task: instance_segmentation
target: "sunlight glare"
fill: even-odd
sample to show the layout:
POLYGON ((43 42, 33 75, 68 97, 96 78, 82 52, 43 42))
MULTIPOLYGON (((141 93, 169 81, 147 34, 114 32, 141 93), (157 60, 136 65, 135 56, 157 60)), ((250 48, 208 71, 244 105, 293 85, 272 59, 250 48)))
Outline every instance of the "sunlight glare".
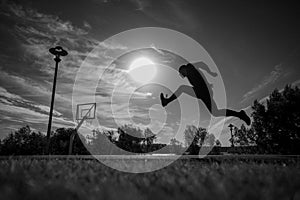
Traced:
POLYGON ((138 82, 143 83, 147 83, 153 79, 155 77, 156 73, 156 67, 154 63, 149 58, 143 57, 141 57, 136 59, 130 64, 128 72, 133 79, 138 82))

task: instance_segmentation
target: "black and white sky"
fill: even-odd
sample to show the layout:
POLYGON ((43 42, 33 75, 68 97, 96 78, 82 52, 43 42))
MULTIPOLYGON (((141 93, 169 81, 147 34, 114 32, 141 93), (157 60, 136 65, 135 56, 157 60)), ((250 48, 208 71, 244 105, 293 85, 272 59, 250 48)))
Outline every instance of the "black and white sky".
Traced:
MULTIPOLYGON (((255 99, 263 100, 276 88, 281 89, 287 84, 300 85, 300 79, 300 7, 295 3, 282 1, 278 2, 262 1, 233 1, 163 0, 159 1, 141 0, 64 0, 8 1, 2 0, 0 4, 0 114, 0 138, 21 127, 28 124, 34 129, 45 132, 47 126, 54 67, 53 57, 47 50, 53 46, 60 45, 68 50, 69 55, 64 58, 59 68, 58 82, 55 103, 53 128, 74 126, 72 111, 72 97, 73 87, 76 75, 82 63, 93 49, 100 46, 99 56, 103 55, 108 51, 114 50, 118 51, 126 48, 117 44, 108 45, 101 42, 114 35, 127 30, 144 27, 160 27, 175 30, 187 35, 195 40, 203 46, 217 65, 225 85, 228 107, 236 110, 245 109, 250 113, 252 104, 255 99)), ((172 132, 176 124, 175 120, 165 126, 166 134, 159 137, 162 142, 167 142, 172 136, 168 131, 172 132)), ((225 128, 221 134, 220 139, 223 145, 228 145, 229 131, 225 128)), ((144 105, 137 111, 142 115, 148 115, 149 111, 144 105)), ((240 125, 239 120, 230 118, 225 121, 225 126, 229 123, 240 125)), ((103 125, 108 127, 112 126, 108 119, 99 116, 102 121, 108 121, 103 125)), ((105 94, 101 89, 96 91, 105 94)), ((107 108, 102 106, 103 112, 107 108)), ((163 116, 156 113, 152 115, 163 116)))

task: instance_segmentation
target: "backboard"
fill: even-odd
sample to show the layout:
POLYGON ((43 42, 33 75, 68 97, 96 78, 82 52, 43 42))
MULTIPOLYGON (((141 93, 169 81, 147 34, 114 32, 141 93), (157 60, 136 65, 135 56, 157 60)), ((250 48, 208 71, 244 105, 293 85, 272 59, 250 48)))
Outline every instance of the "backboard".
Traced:
POLYGON ((76 120, 82 120, 83 118, 88 119, 95 119, 96 111, 96 103, 86 103, 84 104, 79 104, 77 105, 76 116, 76 120))

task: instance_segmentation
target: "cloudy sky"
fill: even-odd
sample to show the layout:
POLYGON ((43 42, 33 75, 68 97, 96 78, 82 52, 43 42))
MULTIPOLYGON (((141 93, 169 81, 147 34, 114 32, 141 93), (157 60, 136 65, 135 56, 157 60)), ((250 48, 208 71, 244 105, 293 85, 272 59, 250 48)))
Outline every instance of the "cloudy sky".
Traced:
MULTIPOLYGON (((53 46, 60 45, 67 49, 69 53, 60 64, 58 77, 53 126, 54 129, 58 127, 73 127, 72 102, 73 87, 80 68, 84 64, 88 64, 91 71, 86 71, 86 79, 91 81, 90 75, 105 71, 109 64, 107 60, 109 52, 126 52, 129 48, 124 44, 102 42, 118 33, 135 28, 150 27, 158 27, 171 29, 185 34, 201 44, 210 55, 214 61, 224 82, 228 107, 237 110, 246 108, 248 113, 252 112, 250 107, 255 99, 262 100, 275 88, 281 89, 286 84, 299 84, 300 33, 299 8, 291 3, 271 3, 267 1, 228 1, 222 3, 215 1, 181 1, 177 0, 167 1, 132 0, 116 1, 112 0, 52 1, 45 0, 29 1, 1 1, 0 16, 0 47, 0 138, 17 129, 27 124, 40 131, 45 132, 47 126, 54 67, 53 57, 47 50, 53 46)), ((128 116, 123 116, 125 107, 129 105, 122 101, 120 91, 124 91, 126 77, 120 75, 132 61, 130 56, 135 55, 129 53, 119 59, 113 64, 114 72, 106 71, 107 79, 97 82, 96 93, 97 111, 102 127, 114 128, 110 119, 108 105, 112 103, 120 123, 130 122, 128 116), (118 89, 113 100, 110 97, 112 85, 118 89), (109 78, 120 81, 112 83, 109 78), (112 102, 108 102, 107 96, 112 102)), ((130 120, 142 126, 149 124, 149 118, 157 119, 152 122, 162 129, 165 134, 160 135, 161 141, 167 142, 178 125, 178 116, 167 119, 170 113, 174 113, 177 107, 175 101, 171 110, 165 110, 154 103, 158 101, 157 96, 161 88, 141 88, 135 87, 130 103, 130 120), (156 124, 162 120, 165 124, 156 124), (138 102, 137 99, 150 104, 138 102)), ((149 46, 150 50, 143 50, 148 57, 153 56, 152 60, 160 60, 160 64, 168 65, 176 67, 185 60, 178 61, 176 56, 161 51, 153 46, 149 46), (173 59, 168 64, 169 56, 173 59)), ((228 145, 229 130, 225 127, 220 138, 223 145, 228 145)), ((237 120, 231 118, 226 120, 225 126, 229 123, 242 124, 237 120)), ((207 119, 206 115, 200 123, 206 124, 207 119)), ((88 81, 82 84, 89 85, 88 81)), ((206 110, 200 107, 201 112, 206 110)), ((167 93, 171 91, 162 90, 167 93)))

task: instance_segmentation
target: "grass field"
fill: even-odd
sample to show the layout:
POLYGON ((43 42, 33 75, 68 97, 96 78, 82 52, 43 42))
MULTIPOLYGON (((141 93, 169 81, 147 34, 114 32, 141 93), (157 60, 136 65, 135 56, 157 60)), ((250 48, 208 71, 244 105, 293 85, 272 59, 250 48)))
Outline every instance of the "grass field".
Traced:
POLYGON ((12 200, 17 199, 53 199, 57 200, 78 199, 159 199, 257 199, 300 199, 300 168, 299 159, 262 159, 238 158, 224 159, 220 157, 212 159, 184 159, 175 161, 174 163, 163 169, 154 172, 142 174, 135 174, 120 172, 105 166, 96 160, 88 159, 61 159, 13 158, 0 160, 0 200, 8 199, 12 200))

